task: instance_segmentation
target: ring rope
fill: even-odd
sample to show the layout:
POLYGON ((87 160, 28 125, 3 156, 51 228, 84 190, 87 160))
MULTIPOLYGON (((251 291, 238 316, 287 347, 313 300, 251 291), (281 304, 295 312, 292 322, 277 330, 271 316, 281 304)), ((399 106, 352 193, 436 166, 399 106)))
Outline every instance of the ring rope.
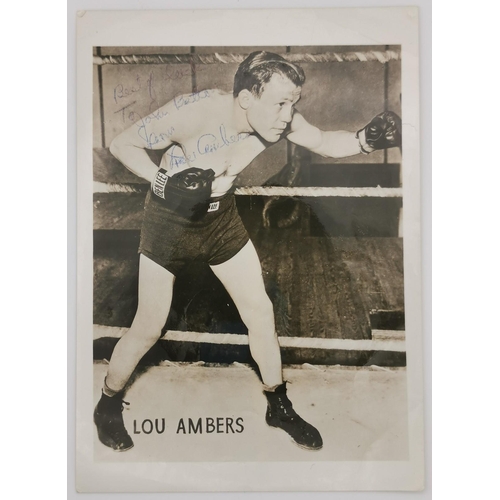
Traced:
MULTIPOLYGON (((362 339, 358 340, 350 339, 303 337, 287 337, 279 336, 278 340, 280 347, 295 348, 324 349, 328 350, 365 351, 381 351, 406 352, 406 343, 404 339, 400 340, 384 340, 362 339)), ((214 333, 167 330, 159 340, 183 342, 206 343, 220 345, 248 345, 248 335, 224 333, 214 333)), ((120 338, 128 331, 128 328, 93 325, 93 336, 94 340, 105 337, 120 338)))
MULTIPOLYGON (((292 187, 270 186, 247 186, 236 188, 235 195, 284 196, 313 197, 355 197, 402 198, 402 188, 362 187, 292 187)), ((107 183, 94 181, 93 185, 94 193, 114 193, 118 192, 127 193, 138 193, 147 191, 150 185, 144 184, 129 184, 107 183)))
POLYGON ((382 197, 386 198, 391 197, 402 197, 402 188, 361 187, 292 187, 270 186, 252 186, 248 187, 235 188, 235 194, 240 195, 282 196, 328 197, 382 197))
MULTIPOLYGON (((134 55, 116 55, 94 56, 93 61, 95 65, 143 64, 218 64, 241 63, 249 54, 217 53, 213 54, 156 54, 134 55)), ((293 63, 319 63, 342 62, 362 62, 377 61, 381 63, 386 63, 392 60, 400 60, 400 53, 396 51, 388 50, 386 51, 344 52, 331 52, 315 54, 306 53, 292 54, 293 53, 282 54, 282 57, 286 60, 293 63)))

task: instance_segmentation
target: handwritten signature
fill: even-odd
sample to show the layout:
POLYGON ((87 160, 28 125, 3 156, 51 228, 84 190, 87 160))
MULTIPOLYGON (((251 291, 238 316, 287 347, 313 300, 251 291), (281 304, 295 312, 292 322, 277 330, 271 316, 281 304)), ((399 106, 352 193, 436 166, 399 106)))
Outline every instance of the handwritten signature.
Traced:
POLYGON ((209 90, 204 90, 202 91, 178 96, 173 99, 173 102, 177 110, 183 107, 200 101, 206 98, 210 97, 211 93, 209 90))
POLYGON ((126 98, 135 93, 140 91, 142 88, 142 83, 140 75, 136 75, 136 85, 130 87, 126 87, 121 83, 116 86, 113 90, 113 97, 116 104, 121 99, 126 98))
POLYGON ((169 139, 175 131, 175 127, 171 127, 164 132, 157 134, 153 132, 147 132, 145 124, 141 124, 138 129, 138 134, 145 142, 147 148, 151 148, 156 145, 163 142, 170 143, 169 139))
MULTIPOLYGON (((125 99, 138 92, 146 88, 150 99, 150 110, 153 103, 157 103, 157 96, 154 84, 156 79, 153 72, 150 72, 146 80, 145 87, 143 83, 144 79, 138 73, 136 76, 135 83, 127 87, 122 83, 120 83, 113 88, 113 98, 116 105, 120 100, 125 99)), ((169 82, 179 80, 188 77, 192 75, 191 67, 184 68, 176 68, 172 70, 167 69, 165 74, 160 76, 159 80, 169 82)), ((203 96, 198 96, 194 95, 202 93, 194 93, 189 100, 195 100, 199 98, 203 98, 203 96)), ((201 66, 196 69, 196 74, 206 70, 201 66)), ((179 102, 180 105, 184 105, 184 103, 179 102)))
POLYGON ((156 92, 153 85, 153 73, 151 72, 147 80, 147 84, 148 92, 150 99, 150 110, 152 106, 152 105, 157 102, 156 97, 156 92))
POLYGON ((243 140, 249 137, 250 134, 246 133, 242 133, 228 136, 224 125, 222 123, 219 128, 219 137, 217 137, 213 134, 205 134, 200 137, 197 142, 197 147, 198 153, 202 155, 212 153, 222 148, 243 140))
MULTIPOLYGON (((164 74, 160 73, 159 80, 160 82, 165 81, 167 82, 176 81, 192 77, 193 73, 192 66, 182 65, 178 67, 170 67, 166 66, 164 74)), ((143 80, 138 73, 135 80, 136 84, 130 87, 126 87, 120 82, 113 90, 113 95, 116 104, 121 99, 128 97, 134 93, 143 89, 143 80)), ((155 90, 153 86, 153 80, 156 79, 151 71, 146 81, 146 86, 149 92, 151 98, 155 98, 155 90)), ((196 65, 195 67, 194 74, 198 74, 207 70, 207 68, 202 65, 196 65)))
MULTIPOLYGON (((135 81, 136 83, 131 86, 126 87, 121 83, 114 87, 113 92, 113 98, 115 103, 117 104, 123 99, 125 99, 138 92, 144 89, 143 80, 140 75, 137 75, 135 81)), ((153 104, 157 103, 157 99, 156 92, 154 85, 154 77, 153 72, 151 72, 146 80, 146 87, 150 100, 150 110, 153 106, 153 104)), ((123 110, 123 108, 117 111, 119 112, 123 110)), ((129 106, 128 104, 125 108, 129 106)))
POLYGON ((179 145, 175 145, 165 152, 170 159, 170 167, 178 167, 189 164, 195 161, 197 156, 195 151, 190 155, 186 155, 183 149, 179 145), (179 153, 176 151, 180 150, 179 153))
POLYGON ((213 153, 224 147, 228 147, 232 144, 239 142, 248 138, 250 134, 246 133, 242 133, 228 136, 224 125, 221 123, 217 136, 213 134, 204 134, 197 140, 197 148, 188 155, 181 146, 175 145, 165 152, 169 159, 170 166, 175 168, 193 163, 198 157, 198 155, 204 155, 213 153))
MULTIPOLYGON (((122 121, 125 122, 125 111, 134 105, 138 101, 133 101, 113 113, 116 114, 121 113, 122 115, 122 121)), ((135 113, 133 110, 128 112, 128 119, 131 121, 135 121, 135 113)))
POLYGON ((144 118, 134 111, 129 112, 129 119, 132 121, 137 122, 137 132, 140 138, 145 141, 147 148, 151 148, 156 145, 162 142, 170 142, 169 139, 175 131, 175 127, 171 126, 164 131, 158 134, 147 131, 147 125, 151 123, 154 120, 160 120, 169 114, 168 111, 159 109, 144 118))

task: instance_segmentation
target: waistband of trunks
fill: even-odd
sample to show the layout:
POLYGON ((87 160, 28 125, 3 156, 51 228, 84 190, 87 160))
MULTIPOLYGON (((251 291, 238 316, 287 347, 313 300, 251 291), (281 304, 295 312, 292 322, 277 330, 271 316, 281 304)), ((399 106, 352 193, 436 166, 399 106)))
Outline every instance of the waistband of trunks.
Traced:
POLYGON ((216 217, 232 207, 235 201, 234 190, 231 190, 223 195, 209 198, 205 203, 200 203, 193 213, 193 216, 187 216, 172 208, 167 206, 163 201, 158 199, 149 192, 146 199, 146 208, 149 204, 149 211, 153 211, 156 215, 169 214, 181 222, 202 223, 200 224, 208 223, 215 217, 216 217))
POLYGON ((207 203, 206 214, 208 215, 213 212, 224 211, 231 206, 234 201, 234 190, 228 192, 221 196, 213 197, 210 198, 207 203))
POLYGON ((234 195, 236 188, 233 186, 224 194, 220 196, 216 197, 212 197, 211 196, 210 201, 216 201, 221 200, 225 198, 232 197, 230 196, 234 195))

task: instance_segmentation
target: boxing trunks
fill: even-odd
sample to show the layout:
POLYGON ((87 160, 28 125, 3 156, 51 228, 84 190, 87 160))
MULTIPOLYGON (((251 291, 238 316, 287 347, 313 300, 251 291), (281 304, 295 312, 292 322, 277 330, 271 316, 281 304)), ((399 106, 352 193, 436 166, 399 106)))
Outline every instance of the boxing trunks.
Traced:
POLYGON ((141 232, 139 252, 143 254, 175 275, 187 264, 194 261, 204 262, 210 265, 217 265, 227 261, 237 254, 250 239, 238 213, 234 193, 229 193, 221 197, 208 199, 201 212, 199 207, 195 218, 190 218, 169 207, 151 192, 147 194, 144 211, 144 217, 141 232))

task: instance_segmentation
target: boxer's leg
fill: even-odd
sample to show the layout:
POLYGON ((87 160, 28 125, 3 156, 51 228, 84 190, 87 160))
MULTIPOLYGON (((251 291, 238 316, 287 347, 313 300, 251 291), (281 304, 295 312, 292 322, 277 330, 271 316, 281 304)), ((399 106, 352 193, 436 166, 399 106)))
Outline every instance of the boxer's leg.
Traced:
POLYGON ((265 290, 260 262, 252 242, 248 242, 234 257, 225 262, 211 267, 215 274, 221 281, 231 296, 249 332, 249 343, 252 356, 258 364, 265 387, 265 393, 268 403, 266 415, 266 421, 270 426, 280 428, 287 432, 296 444, 306 449, 317 450, 321 448, 323 444, 321 436, 317 429, 300 417, 295 411, 286 393, 286 385, 283 381, 280 348, 275 330, 273 309, 272 304, 265 290))
POLYGON ((224 263, 210 266, 213 271, 223 284, 232 298, 248 330, 250 350, 253 357, 259 367, 263 383, 270 389, 283 383, 280 350, 275 330, 273 306, 265 290, 260 262, 252 242, 249 242, 233 257, 224 263))
POLYGON ((175 276, 148 258, 141 254, 139 270, 139 299, 137 311, 131 327, 125 335, 119 340, 113 352, 104 384, 103 393, 94 413, 94 420, 96 424, 99 438, 103 444, 117 451, 124 451, 129 449, 133 446, 133 442, 125 428, 122 415, 123 395, 123 390, 132 373, 143 356, 158 340, 169 313, 175 276))
POLYGON ((144 354, 158 341, 168 316, 171 304, 173 287, 175 276, 171 273, 147 257, 141 254, 139 268, 138 309, 131 326, 116 345, 111 358, 106 379, 106 386, 113 391, 118 392, 122 390, 129 379, 133 371, 144 354))

